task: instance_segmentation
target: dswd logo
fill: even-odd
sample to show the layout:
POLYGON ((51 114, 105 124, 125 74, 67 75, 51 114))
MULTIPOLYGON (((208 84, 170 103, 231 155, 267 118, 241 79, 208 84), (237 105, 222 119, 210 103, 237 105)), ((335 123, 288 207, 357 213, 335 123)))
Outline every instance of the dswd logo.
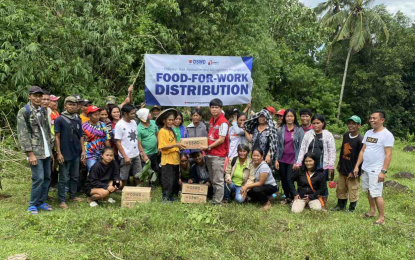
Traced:
POLYGON ((204 60, 193 60, 189 59, 189 64, 198 65, 202 65, 206 64, 206 61, 204 60))

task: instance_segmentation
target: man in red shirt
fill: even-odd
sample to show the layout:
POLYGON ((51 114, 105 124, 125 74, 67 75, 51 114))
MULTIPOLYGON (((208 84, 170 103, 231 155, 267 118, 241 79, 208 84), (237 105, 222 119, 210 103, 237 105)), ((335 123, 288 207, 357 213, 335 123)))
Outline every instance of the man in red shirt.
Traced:
POLYGON ((214 191, 213 200, 213 204, 219 204, 222 202, 224 194, 224 167, 225 159, 228 153, 229 149, 229 138, 228 136, 229 124, 222 112, 223 102, 219 99, 213 99, 209 104, 212 117, 209 123, 208 143, 206 163, 208 168, 210 181, 213 187, 213 193, 214 191))

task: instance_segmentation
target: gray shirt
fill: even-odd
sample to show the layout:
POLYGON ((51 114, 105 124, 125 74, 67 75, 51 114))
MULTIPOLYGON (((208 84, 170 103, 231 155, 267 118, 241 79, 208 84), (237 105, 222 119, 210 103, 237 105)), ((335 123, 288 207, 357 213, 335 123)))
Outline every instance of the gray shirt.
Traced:
POLYGON ((270 168, 266 162, 262 162, 255 170, 255 182, 259 182, 259 178, 261 173, 268 173, 267 178, 264 184, 264 185, 268 185, 277 186, 277 185, 273 176, 270 168))

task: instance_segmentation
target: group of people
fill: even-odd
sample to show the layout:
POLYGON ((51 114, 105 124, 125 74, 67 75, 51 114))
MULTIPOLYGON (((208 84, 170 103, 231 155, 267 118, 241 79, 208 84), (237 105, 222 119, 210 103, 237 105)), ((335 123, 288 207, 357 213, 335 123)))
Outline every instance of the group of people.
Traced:
POLYGON ((335 167, 339 174, 337 192, 338 204, 331 210, 344 210, 350 199, 349 211, 355 210, 359 196, 360 179, 363 191, 368 191, 370 210, 362 217, 376 217, 376 207, 380 213, 376 224, 384 224, 384 202, 382 198, 383 182, 391 160, 394 137, 384 126, 386 118, 385 112, 379 110, 372 113, 369 120, 372 129, 360 136, 361 120, 356 114, 347 119, 348 132, 344 134, 338 163, 336 168, 336 148, 333 135, 327 130, 325 117, 308 109, 299 110, 299 121, 296 111, 290 108, 277 111, 272 107, 266 107, 257 113, 246 113, 251 108, 249 103, 243 113, 233 109, 225 113, 221 99, 210 100, 209 107, 211 119, 204 123, 201 107, 193 108, 190 113, 191 123, 185 128, 183 114, 175 108, 162 109, 156 106, 149 110, 143 104, 137 108, 132 105, 132 85, 128 96, 119 107, 114 96, 107 97, 106 107, 95 107, 91 102, 76 95, 66 97, 62 114, 57 111, 59 98, 33 85, 29 91, 29 101, 17 114, 18 135, 22 150, 26 153, 32 172, 32 190, 28 211, 36 215, 39 209, 49 211, 53 208, 46 203, 51 182, 51 173, 57 170, 59 207, 67 210, 66 193, 72 203, 84 201, 77 195, 80 190, 86 193, 89 204, 94 207, 103 201, 111 203, 115 202, 109 195, 122 189, 127 185, 136 185, 156 179, 161 183, 163 202, 168 203, 175 200, 183 183, 201 183, 209 186, 209 194, 214 204, 226 203, 234 199, 240 203, 248 201, 260 203, 262 210, 268 210, 272 205, 273 197, 279 196, 279 180, 283 191, 281 204, 290 205, 293 213, 300 213, 307 207, 313 210, 327 209, 328 192, 327 181, 333 180, 335 167), (206 137, 209 145, 196 150, 185 147, 180 140, 194 137, 206 137), (153 176, 143 174, 148 167, 152 169, 153 176))

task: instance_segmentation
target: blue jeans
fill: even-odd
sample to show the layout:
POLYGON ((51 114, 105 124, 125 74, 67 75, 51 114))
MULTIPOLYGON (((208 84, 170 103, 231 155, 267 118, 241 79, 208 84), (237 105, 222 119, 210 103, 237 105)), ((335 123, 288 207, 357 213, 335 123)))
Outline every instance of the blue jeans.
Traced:
POLYGON ((68 161, 64 161, 63 164, 60 164, 59 169, 58 195, 58 198, 60 202, 65 202, 66 200, 66 187, 70 188, 69 189, 70 199, 72 199, 76 197, 77 187, 78 189, 79 175, 79 160, 80 162, 79 156, 78 158, 68 161))
POLYGON ((46 201, 49 187, 51 179, 51 158, 49 157, 45 159, 37 159, 37 166, 30 165, 31 170, 32 174, 32 183, 30 199, 29 206, 34 206, 38 207, 46 201))
POLYGON ((86 165, 88 172, 90 171, 93 166, 97 161, 96 159, 87 159, 86 161, 86 165))
POLYGON ((233 181, 229 186, 225 181, 225 186, 224 199, 225 199, 229 200, 230 198, 231 192, 235 192, 235 199, 236 201, 241 203, 244 202, 245 198, 240 194, 240 189, 241 191, 242 186, 238 186, 233 183, 233 181))

